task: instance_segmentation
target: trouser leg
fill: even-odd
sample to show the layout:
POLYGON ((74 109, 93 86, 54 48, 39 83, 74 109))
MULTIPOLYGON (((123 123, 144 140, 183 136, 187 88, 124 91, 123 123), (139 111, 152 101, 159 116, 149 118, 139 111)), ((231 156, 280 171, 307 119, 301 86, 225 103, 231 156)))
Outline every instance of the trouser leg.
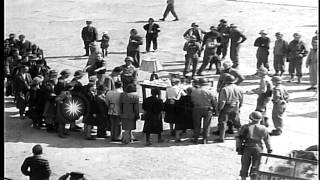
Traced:
POLYGON ((146 141, 147 143, 150 142, 150 133, 146 133, 146 141))
POLYGON ((289 63, 289 73, 292 77, 295 73, 295 60, 291 59, 289 63))
POLYGON ((231 43, 230 53, 230 57, 233 63, 233 67, 232 65, 233 68, 237 68, 239 64, 238 63, 238 55, 240 47, 240 45, 232 44, 231 43))
POLYGON ((157 50, 158 47, 157 42, 157 38, 153 38, 152 40, 153 46, 153 50, 157 50))
POLYGON ((283 115, 285 111, 286 107, 286 105, 273 104, 275 105, 273 105, 272 114, 272 118, 274 125, 275 128, 281 131, 282 131, 283 125, 283 115))
POLYGON ((152 38, 150 37, 146 37, 146 52, 149 52, 150 51, 150 47, 152 38))
POLYGON ((208 109, 204 109, 202 110, 204 115, 203 120, 203 138, 206 139, 209 137, 210 131, 210 126, 212 118, 212 111, 209 111, 208 109))
POLYGON ((260 51, 259 53, 258 51, 256 55, 257 61, 256 68, 259 69, 262 64, 262 59, 260 51))
POLYGON ((84 48, 86 52, 86 55, 89 55, 89 46, 90 42, 88 41, 84 41, 84 48))
POLYGON ((189 71, 191 60, 192 60, 190 56, 186 55, 185 56, 185 67, 183 73, 184 75, 188 73, 189 71))
POLYGON ((255 178, 256 178, 258 169, 259 169, 260 161, 261 157, 260 152, 261 154, 262 150, 260 147, 254 147, 249 149, 251 149, 251 156, 252 154, 251 158, 252 158, 251 160, 252 164, 251 162, 250 176, 254 177, 255 178))
POLYGON ((209 63, 210 61, 210 60, 208 55, 205 51, 202 64, 199 69, 197 73, 197 74, 201 74, 202 72, 206 67, 209 63))
POLYGON ((192 112, 193 120, 194 129, 193 136, 195 139, 199 138, 201 129, 201 119, 202 117, 199 109, 194 108, 192 112))
POLYGON ((170 5, 171 9, 170 7, 170 10, 173 16, 177 19, 178 19, 178 17, 176 13, 173 5, 170 5))
POLYGON ((195 74, 197 69, 198 60, 198 57, 193 57, 192 60, 192 67, 193 65, 192 74, 192 78, 195 74))
POLYGON ((296 74, 298 78, 301 78, 302 76, 302 60, 298 60, 298 62, 297 60, 295 65, 296 73, 296 74))
POLYGON ((240 176, 243 177, 248 177, 248 174, 249 168, 251 164, 251 150, 250 148, 246 148, 244 149, 244 153, 241 157, 241 165, 240 176))
POLYGON ((226 56, 229 43, 223 43, 222 46, 222 58, 225 58, 226 56))
POLYGON ((170 7, 171 6, 167 5, 165 11, 163 15, 163 19, 165 19, 170 11, 170 7))

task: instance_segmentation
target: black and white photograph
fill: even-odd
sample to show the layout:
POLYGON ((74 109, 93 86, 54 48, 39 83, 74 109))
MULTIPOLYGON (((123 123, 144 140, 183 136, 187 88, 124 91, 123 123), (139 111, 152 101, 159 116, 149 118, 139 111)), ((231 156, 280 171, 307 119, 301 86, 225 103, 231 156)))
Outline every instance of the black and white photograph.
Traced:
POLYGON ((313 0, 96 0, 4 0, 4 75, 4 176, 0 179, 13 180, 201 180, 315 180, 319 179, 318 154, 319 138, 318 41, 319 1, 313 0))

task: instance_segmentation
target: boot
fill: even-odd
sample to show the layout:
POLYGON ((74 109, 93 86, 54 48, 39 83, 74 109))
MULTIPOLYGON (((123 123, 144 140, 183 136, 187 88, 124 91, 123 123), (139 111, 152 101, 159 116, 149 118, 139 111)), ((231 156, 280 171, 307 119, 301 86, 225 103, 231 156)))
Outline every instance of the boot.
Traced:
POLYGON ((61 138, 66 138, 66 136, 64 134, 65 129, 65 125, 63 124, 59 124, 58 131, 58 136, 61 138))

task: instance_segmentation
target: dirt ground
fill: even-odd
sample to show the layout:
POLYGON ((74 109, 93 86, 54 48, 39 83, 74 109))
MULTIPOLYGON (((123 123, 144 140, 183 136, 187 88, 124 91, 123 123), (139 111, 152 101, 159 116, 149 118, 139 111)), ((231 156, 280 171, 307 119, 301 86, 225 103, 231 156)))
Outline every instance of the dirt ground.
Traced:
MULTIPOLYGON (((20 167, 25 157, 30 156, 32 145, 41 144, 44 148, 44 155, 49 159, 52 172, 51 179, 56 179, 64 173, 72 171, 83 171, 90 180, 123 179, 204 179, 227 180, 237 179, 240 168, 240 158, 235 151, 235 141, 233 136, 228 136, 226 142, 222 144, 217 144, 212 142, 216 137, 212 135, 209 139, 211 143, 204 145, 193 145, 187 140, 193 133, 188 131, 182 143, 173 143, 168 135, 168 124, 164 125, 166 142, 161 144, 156 143, 156 136, 151 136, 155 143, 149 147, 144 147, 144 137, 141 131, 144 121, 138 121, 138 127, 134 135, 141 141, 128 145, 122 145, 118 143, 111 143, 109 139, 99 139, 95 141, 84 140, 81 133, 73 133, 66 139, 60 139, 54 134, 49 134, 44 130, 36 130, 31 127, 31 120, 22 120, 18 118, 18 112, 12 102, 12 98, 8 97, 5 101, 4 133, 5 141, 5 177, 17 180, 29 179, 20 172, 20 167)), ((83 45, 80 34, 82 28, 85 24, 85 20, 92 19, 100 35, 104 31, 108 31, 111 37, 107 69, 110 70, 114 67, 122 64, 126 54, 126 46, 131 28, 136 28, 140 34, 144 36, 143 26, 149 17, 156 19, 161 18, 165 7, 165 1, 151 0, 131 0, 112 1, 92 0, 88 1, 80 0, 54 0, 50 1, 40 0, 6 0, 5 5, 5 37, 10 33, 25 34, 27 39, 37 44, 44 50, 49 66, 60 71, 68 67, 73 71, 83 68, 87 59, 80 56, 84 54, 83 45)), ((181 21, 172 22, 173 18, 170 14, 166 22, 158 22, 161 28, 158 52, 142 54, 142 59, 149 57, 155 57, 160 60, 165 70, 160 73, 161 77, 166 77, 169 72, 182 71, 184 60, 184 53, 182 49, 184 41, 182 34, 195 21, 205 30, 209 29, 210 25, 217 25, 219 20, 223 18, 239 26, 248 39, 242 46, 240 52, 240 72, 246 75, 254 74, 256 60, 255 55, 256 49, 253 45, 254 40, 259 36, 258 32, 263 29, 269 33, 272 48, 275 40, 274 33, 280 31, 284 33, 284 37, 287 41, 292 40, 293 32, 300 32, 309 50, 311 40, 318 25, 318 13, 317 1, 294 1, 284 0, 280 1, 248 0, 219 0, 215 1, 205 0, 198 1, 188 0, 176 0, 176 11, 181 21)), ((301 84, 285 83, 290 93, 290 99, 284 119, 284 133, 277 137, 272 137, 271 142, 274 150, 274 154, 285 155, 293 149, 304 149, 311 145, 318 144, 318 97, 315 92, 305 90, 309 85, 307 70, 304 63, 303 68, 304 76, 301 84)), ((254 110, 257 96, 246 94, 244 104, 241 110, 241 123, 247 123, 250 112, 254 110)), ((246 91, 257 87, 258 79, 254 78, 247 78, 241 87, 246 91)), ((217 81, 217 76, 205 71, 206 76, 217 81)), ((272 104, 268 104, 268 114, 271 118, 272 104)), ((217 124, 216 116, 212 122, 213 131, 217 124)), ((269 58, 271 66, 273 57, 271 52, 269 58)), ((143 44, 140 50, 146 49, 143 44)), ((142 81, 144 76, 139 76, 142 81)))

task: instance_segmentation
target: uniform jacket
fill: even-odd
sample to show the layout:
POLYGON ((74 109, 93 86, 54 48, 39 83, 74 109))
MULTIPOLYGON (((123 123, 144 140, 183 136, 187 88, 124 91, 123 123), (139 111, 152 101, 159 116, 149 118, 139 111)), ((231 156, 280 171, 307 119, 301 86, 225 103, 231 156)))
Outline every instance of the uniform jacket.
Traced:
POLYGON ((275 104, 286 104, 289 98, 289 94, 283 85, 280 84, 280 85, 275 86, 273 89, 273 93, 272 102, 275 104))
POLYGON ((254 46, 262 49, 264 50, 268 50, 269 49, 270 39, 267 37, 260 37, 256 39, 254 43, 254 46))
POLYGON ((186 42, 184 45, 183 50, 187 52, 187 55, 195 55, 201 50, 201 46, 199 42, 186 42))
POLYGON ((92 42, 98 40, 98 33, 96 28, 91 26, 89 27, 87 26, 83 28, 81 33, 82 35, 82 37, 83 41, 92 42))
POLYGON ((263 125, 262 125, 255 123, 250 123, 242 126, 239 131, 239 137, 246 140, 245 147, 255 147, 257 143, 262 149, 262 140, 263 140, 265 144, 267 149, 270 150, 271 148, 270 141, 270 137, 267 128, 263 125), (244 132, 247 131, 247 133, 244 132), (246 135, 246 136, 244 135, 245 133, 246 135))
POLYGON ((231 44, 243 43, 247 38, 246 37, 243 33, 236 29, 232 29, 234 30, 230 30, 230 34, 231 44), (239 42, 239 41, 241 38, 242 40, 239 42))
POLYGON ((194 35, 196 37, 196 41, 198 42, 202 42, 203 40, 203 35, 207 33, 203 30, 199 28, 197 29, 196 29, 191 28, 187 30, 183 35, 183 37, 188 39, 191 35, 194 35))
POLYGON ((228 43, 230 38, 230 28, 227 26, 219 24, 217 28, 218 31, 221 35, 221 39, 220 37, 221 41, 219 42, 224 43, 228 43))
POLYGON ((208 38, 212 38, 217 40, 219 43, 221 40, 221 34, 217 31, 212 31, 208 32, 204 35, 203 42, 206 43, 208 38))
POLYGON ((286 40, 280 39, 275 41, 274 52, 273 50, 274 55, 287 55, 288 49, 288 42, 284 41, 286 40))
POLYGON ((159 37, 158 36, 159 31, 160 33, 160 28, 158 24, 153 23, 151 29, 152 32, 149 31, 150 25, 151 24, 147 24, 142 27, 146 30, 147 34, 146 32, 146 37, 155 38, 159 37))
POLYGON ((108 88, 108 90, 114 90, 115 88, 114 82, 115 84, 115 82, 113 78, 109 75, 103 74, 100 79, 99 77, 98 80, 96 82, 97 88, 99 85, 103 85, 103 86, 108 88))
POLYGON ((143 38, 141 36, 137 35, 134 35, 129 37, 129 42, 127 47, 127 51, 131 52, 132 51, 138 51, 140 50, 139 46, 143 44, 143 38), (138 41, 136 42, 132 42, 131 40, 138 41))
POLYGON ((234 107, 235 106, 241 107, 243 103, 243 92, 241 89, 241 88, 234 84, 229 84, 222 88, 219 94, 218 105, 218 110, 222 110, 223 109, 225 105, 229 105, 234 107))
POLYGON ((308 53, 306 49, 305 43, 302 41, 298 41, 294 40, 290 42, 288 46, 288 58, 291 59, 301 59, 302 61, 303 57, 307 56, 307 52, 308 53))
POLYGON ((205 87, 201 87, 192 91, 191 95, 191 99, 194 106, 194 108, 216 108, 217 104, 217 97, 215 93, 212 89, 209 89, 205 87))
POLYGON ((236 82, 235 80, 234 84, 239 85, 242 81, 243 83, 244 78, 236 69, 232 68, 225 70, 223 70, 219 78, 217 86, 217 91, 220 92, 220 90, 224 87, 225 83, 223 80, 224 78, 224 73, 228 73, 236 78, 236 82))
POLYGON ((137 79, 138 74, 136 68, 132 65, 128 66, 126 65, 122 65, 121 67, 123 71, 122 70, 121 79, 122 80, 128 79, 128 78, 134 82, 138 80, 137 79))
POLYGON ((21 167, 21 170, 24 175, 29 176, 29 179, 32 180, 49 180, 50 174, 51 176, 51 171, 50 169, 48 160, 44 158, 40 155, 35 155, 25 159, 21 167), (30 168, 30 170, 27 169, 30 168))

